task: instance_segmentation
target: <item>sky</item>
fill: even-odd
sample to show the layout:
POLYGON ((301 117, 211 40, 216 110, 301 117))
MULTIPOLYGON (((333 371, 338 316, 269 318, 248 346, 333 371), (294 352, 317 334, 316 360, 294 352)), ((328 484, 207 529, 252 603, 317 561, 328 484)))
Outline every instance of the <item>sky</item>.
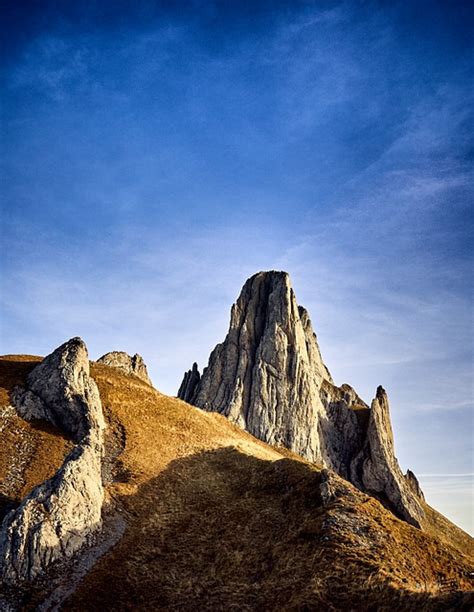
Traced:
POLYGON ((419 477, 429 502, 466 530, 473 532, 473 245, 473 56, 474 8, 470 2, 402 1, 396 2, 156 2, 146 1, 21 2, 4 0, 2 26, 1 186, 0 353, 46 354, 76 334, 86 341, 92 360, 113 349, 143 355, 157 389, 175 395, 184 372, 196 360, 202 370, 212 348, 226 336, 230 308, 246 278, 259 270, 278 269, 289 271, 298 301, 309 310, 325 361, 337 383, 349 382, 368 403, 380 383, 388 390, 398 458, 403 469, 411 468, 419 477))

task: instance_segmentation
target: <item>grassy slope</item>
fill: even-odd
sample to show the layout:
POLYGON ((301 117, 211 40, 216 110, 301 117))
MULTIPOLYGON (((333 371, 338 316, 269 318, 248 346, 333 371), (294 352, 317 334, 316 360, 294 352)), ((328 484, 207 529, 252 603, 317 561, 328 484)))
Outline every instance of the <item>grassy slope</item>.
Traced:
MULTIPOLYGON (((468 571, 472 565, 472 557, 465 556, 473 541, 445 519, 437 518, 444 531, 443 541, 397 520, 377 502, 340 480, 341 497, 329 507, 323 508, 319 494, 320 470, 288 452, 269 447, 237 428, 220 415, 206 413, 157 392, 139 380, 103 365, 92 364, 92 374, 98 383, 109 428, 107 444, 110 454, 117 455, 113 469, 115 481, 108 486, 109 506, 120 510, 128 525, 122 540, 95 566, 65 607, 69 610, 132 609, 214 610, 337 609, 446 609, 462 605, 456 591, 469 589, 468 571)), ((65 440, 56 434, 36 440, 39 452, 53 454, 58 465, 65 451, 65 440)), ((20 368, 21 358, 11 367, 20 368)), ((36 484, 30 476, 27 485, 36 484)))

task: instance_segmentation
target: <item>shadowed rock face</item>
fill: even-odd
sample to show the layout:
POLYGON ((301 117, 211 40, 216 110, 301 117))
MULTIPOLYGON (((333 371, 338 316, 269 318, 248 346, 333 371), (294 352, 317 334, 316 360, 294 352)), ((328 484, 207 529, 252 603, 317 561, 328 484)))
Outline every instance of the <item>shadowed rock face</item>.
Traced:
POLYGON ((386 497, 399 515, 419 526, 422 511, 414 492, 401 472, 393 452, 393 439, 388 411, 388 402, 377 397, 370 409, 349 385, 335 386, 322 358, 307 310, 297 304, 288 273, 272 271, 258 273, 247 280, 237 301, 232 307, 229 331, 223 343, 217 345, 210 355, 208 366, 200 377, 196 364, 185 376, 177 396, 205 410, 219 412, 266 443, 285 446, 309 460, 334 470, 364 490, 370 490, 386 497), (371 451, 375 459, 370 460, 371 451))
POLYGON ((193 396, 196 389, 200 381, 200 372, 199 374, 197 363, 194 363, 191 370, 185 373, 183 380, 180 387, 178 391, 178 397, 183 400, 189 403, 192 403, 193 396))
POLYGON ((102 363, 109 366, 117 368, 128 374, 133 374, 148 384, 152 386, 152 383, 148 375, 147 368, 142 357, 138 354, 131 356, 125 352, 119 351, 112 351, 104 355, 97 360, 98 363, 102 363))
POLYGON ((27 389, 17 389, 13 395, 12 400, 19 414, 27 420, 44 419, 61 428, 71 436, 77 443, 54 476, 34 488, 17 509, 12 511, 4 518, 0 532, 0 563, 2 580, 8 585, 20 585, 31 581, 45 573, 51 563, 67 559, 87 542, 89 537, 101 527, 101 512, 104 495, 101 477, 104 421, 99 393, 95 382, 89 375, 89 362, 86 346, 80 338, 73 338, 44 359, 27 377, 27 389))

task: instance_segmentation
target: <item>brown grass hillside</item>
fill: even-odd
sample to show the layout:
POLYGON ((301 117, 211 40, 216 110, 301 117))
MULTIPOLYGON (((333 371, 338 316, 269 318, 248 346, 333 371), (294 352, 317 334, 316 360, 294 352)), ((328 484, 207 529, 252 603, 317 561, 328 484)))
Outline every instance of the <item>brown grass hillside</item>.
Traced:
MULTIPOLYGON (((320 493, 321 470, 286 451, 270 447, 229 423, 222 415, 203 412, 179 400, 162 395, 137 378, 93 362, 91 372, 98 384, 108 424, 106 474, 108 498, 107 522, 118 514, 125 520, 125 531, 119 542, 100 559, 63 605, 63 610, 429 610, 471 609, 472 539, 433 510, 427 532, 422 532, 395 517, 378 502, 338 478, 338 497, 328 506, 323 505, 320 493)), ((35 442, 37 455, 50 457, 46 474, 59 465, 70 443, 57 433, 23 424, 35 442)), ((35 362, 29 357, 3 358, 0 381, 2 402, 35 362)), ((34 459, 26 471, 23 493, 44 475, 34 459)), ((20 448, 13 443, 0 447, 0 466, 15 460, 20 448)))

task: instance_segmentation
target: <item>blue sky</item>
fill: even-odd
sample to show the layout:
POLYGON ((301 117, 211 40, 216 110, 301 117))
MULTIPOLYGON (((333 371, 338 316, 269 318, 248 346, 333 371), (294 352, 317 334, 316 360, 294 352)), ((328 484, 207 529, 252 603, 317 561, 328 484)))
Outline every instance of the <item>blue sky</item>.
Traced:
POLYGON ((230 307, 246 278, 261 269, 285 269, 290 273, 299 302, 309 309, 326 363, 337 383, 350 382, 368 402, 382 383, 389 393, 398 456, 403 467, 418 472, 429 501, 466 529, 472 530, 473 349, 472 273, 473 126, 472 51, 473 11, 468 2, 220 2, 138 2, 6 2, 3 24, 1 344, 1 352, 46 354, 70 336, 83 336, 93 359, 113 348, 143 354, 157 388, 174 395, 184 372, 195 359, 203 367, 213 346, 226 335, 230 307))

